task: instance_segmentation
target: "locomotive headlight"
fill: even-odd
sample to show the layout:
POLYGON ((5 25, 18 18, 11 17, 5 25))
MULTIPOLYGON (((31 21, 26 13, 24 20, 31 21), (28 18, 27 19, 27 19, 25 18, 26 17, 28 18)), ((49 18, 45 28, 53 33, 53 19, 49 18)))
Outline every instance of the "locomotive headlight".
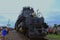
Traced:
POLYGON ((36 16, 36 13, 32 13, 33 16, 36 16))

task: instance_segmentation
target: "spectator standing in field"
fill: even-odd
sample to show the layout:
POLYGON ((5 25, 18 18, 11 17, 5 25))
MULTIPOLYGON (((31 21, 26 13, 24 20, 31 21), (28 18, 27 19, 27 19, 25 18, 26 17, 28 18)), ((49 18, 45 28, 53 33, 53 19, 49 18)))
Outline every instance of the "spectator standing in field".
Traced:
POLYGON ((49 33, 52 34, 52 28, 50 26, 49 31, 49 33))
POLYGON ((54 32, 57 36, 57 31, 58 31, 56 27, 54 30, 56 32, 54 32))

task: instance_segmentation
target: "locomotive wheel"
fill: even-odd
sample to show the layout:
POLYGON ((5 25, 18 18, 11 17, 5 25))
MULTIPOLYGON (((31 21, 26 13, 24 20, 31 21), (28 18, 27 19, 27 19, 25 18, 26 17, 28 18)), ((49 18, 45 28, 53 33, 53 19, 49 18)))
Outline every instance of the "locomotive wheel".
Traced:
POLYGON ((18 32, 18 29, 17 26, 15 30, 18 32))
POLYGON ((29 37, 28 33, 29 35, 28 30, 28 28, 26 31, 26 28, 24 34, 28 39, 29 37))

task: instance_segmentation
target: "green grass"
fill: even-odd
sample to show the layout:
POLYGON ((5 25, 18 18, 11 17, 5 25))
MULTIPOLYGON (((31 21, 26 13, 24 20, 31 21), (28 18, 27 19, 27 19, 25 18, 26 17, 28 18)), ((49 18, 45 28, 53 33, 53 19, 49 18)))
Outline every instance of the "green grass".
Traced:
POLYGON ((48 39, 53 40, 60 40, 60 34, 54 35, 56 34, 49 34, 47 35, 48 39))

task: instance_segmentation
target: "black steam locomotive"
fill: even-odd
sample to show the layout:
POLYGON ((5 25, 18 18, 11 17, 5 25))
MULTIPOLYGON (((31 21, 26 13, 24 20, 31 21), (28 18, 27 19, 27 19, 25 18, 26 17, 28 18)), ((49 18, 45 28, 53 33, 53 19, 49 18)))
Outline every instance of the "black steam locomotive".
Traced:
POLYGON ((40 14, 34 12, 33 8, 29 7, 23 7, 23 9, 21 13, 18 17, 17 22, 16 20, 15 27, 16 31, 18 31, 22 33, 28 37, 31 38, 38 38, 36 37, 41 38, 42 38, 46 36, 47 33, 46 30, 48 27, 48 26, 44 21, 43 15, 42 17, 40 14))

